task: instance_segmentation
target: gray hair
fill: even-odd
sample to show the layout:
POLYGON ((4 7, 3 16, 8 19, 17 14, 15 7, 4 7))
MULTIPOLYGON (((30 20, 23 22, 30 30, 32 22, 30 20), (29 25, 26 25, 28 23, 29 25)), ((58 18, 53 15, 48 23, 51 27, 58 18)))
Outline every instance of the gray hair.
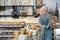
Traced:
POLYGON ((43 9, 47 11, 48 13, 48 7, 47 6, 43 6, 42 5, 41 10, 43 9))

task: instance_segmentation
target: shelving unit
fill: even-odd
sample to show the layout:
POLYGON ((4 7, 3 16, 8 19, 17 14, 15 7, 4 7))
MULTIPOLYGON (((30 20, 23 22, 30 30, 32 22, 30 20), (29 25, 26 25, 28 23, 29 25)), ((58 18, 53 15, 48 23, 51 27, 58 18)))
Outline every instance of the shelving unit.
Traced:
MULTIPOLYGON (((4 6, 4 7, 12 7, 12 6, 16 6, 16 7, 23 7, 24 8, 24 7, 29 7, 30 9, 27 10, 28 13, 26 14, 31 16, 33 14, 33 10, 35 6, 34 5, 35 5, 35 0, 0 0, 1 2, 0 6, 4 6), (4 5, 2 5, 3 3, 4 5), (9 2, 10 2, 10 3, 9 2), (30 7, 31 7, 31 8, 30 7), (29 10, 29 11, 28 11, 29 10), (31 14, 31 15, 30 14, 31 14)), ((6 17, 6 16, 11 16, 11 15, 1 15, 1 16, 5 16, 6 17)), ((25 14, 24 16, 26 16, 25 14)))
POLYGON ((52 30, 52 40, 55 40, 55 34, 54 30, 56 26, 55 24, 54 26, 51 27, 53 27, 52 30))
POLYGON ((54 29, 56 28, 57 18, 56 16, 52 16, 52 40, 55 40, 55 33, 54 29))
MULTIPOLYGON (((7 26, 8 24, 6 25, 6 27, 5 26, 3 26, 4 24, 3 24, 0 26, 0 40, 12 40, 8 38, 14 38, 14 32, 19 32, 20 31, 20 28, 25 28, 23 27, 24 26, 24 22, 19 22, 19 24, 16 24, 14 23, 15 24, 15 28, 14 25, 13 26, 10 25, 10 27, 9 26, 7 26), (19 27, 18 25, 20 25, 19 27), (5 38, 5 39, 4 39, 5 38)), ((8 22, 5 22, 8 23, 8 22)), ((0 22, 1 23, 1 22, 0 22)), ((4 22, 3 23, 4 23, 4 22)), ((17 22, 16 23, 17 23, 17 22)), ((13 40, 13 39, 12 39, 13 40)))
POLYGON ((52 40, 54 40, 54 28, 52 28, 52 40))
POLYGON ((0 38, 9 38, 14 37, 14 35, 0 35, 0 38))
MULTIPOLYGON (((20 7, 18 6, 23 7, 34 7, 34 5, 11 5, 13 6, 20 7)), ((7 7, 12 7, 10 6, 4 6, 7 7)))
MULTIPOLYGON (((14 0, 0 0, 1 1, 0 7, 4 7, 4 10, 5 10, 5 7, 12 7, 12 6, 16 6, 16 7, 31 7, 32 8, 32 12, 30 11, 31 13, 30 14, 33 13, 34 8, 36 8, 36 0, 18 0, 17 1, 16 0, 14 1, 14 0), (25 3, 23 1, 25 1, 25 3), (32 2, 30 3, 30 1, 32 2), (18 1, 20 1, 18 2, 18 1), (10 4, 9 3, 10 2, 10 4), (13 1, 13 2, 12 1, 13 1), (27 1, 27 2, 26 1, 27 1), (16 2, 17 2, 17 3, 16 2), (12 3, 12 4, 11 3, 12 3), (22 3, 23 3, 23 4, 22 3), (25 4, 26 3, 26 4, 25 4)), ((22 26, 0 26, 0 28, 7 28, 3 30, 3 29, 0 29, 0 33, 4 32, 4 33, 14 33, 15 31, 18 31, 19 32, 20 28, 24 28, 22 26), (19 30, 16 30, 19 29, 19 30), (11 28, 9 29, 9 28, 11 28), (16 28, 18 28, 16 29, 16 28)), ((4 34, 0 35, 0 40, 6 40, 2 38, 5 38, 9 40, 8 38, 13 38, 13 35, 3 35, 4 34)), ((11 15, 0 15, 0 16, 4 16, 5 18, 6 16, 11 16, 11 15)), ((32 16, 32 15, 26 15, 26 16, 32 16)), ((30 9, 29 9, 30 10, 30 9)), ((28 13, 29 13, 29 12, 28 13)))
MULTIPOLYGON (((25 8, 26 11, 26 13, 23 13, 21 14, 22 16, 32 16, 33 15, 34 6, 33 5, 18 5, 16 6, 18 8, 18 7, 22 7, 25 8), (25 7, 26 7, 26 8, 25 7), (27 8, 27 9, 26 8, 27 8)), ((0 17, 11 17, 11 12, 12 12, 12 10, 10 11, 9 9, 8 11, 10 11, 9 14, 6 13, 7 12, 7 10, 2 11, 4 12, 3 14, 1 12, 0 17), (6 12, 5 11, 6 11, 6 12), (3 15, 4 14, 4 15, 3 15)), ((12 6, 4 6, 4 9, 5 7, 12 7, 12 6)), ((21 11, 19 8, 19 11, 21 11)), ((13 5, 14 7, 15 5, 13 5)), ((22 11, 23 12, 24 10, 22 11)))
POLYGON ((0 32, 13 32, 18 31, 19 33, 19 30, 0 30, 0 32))

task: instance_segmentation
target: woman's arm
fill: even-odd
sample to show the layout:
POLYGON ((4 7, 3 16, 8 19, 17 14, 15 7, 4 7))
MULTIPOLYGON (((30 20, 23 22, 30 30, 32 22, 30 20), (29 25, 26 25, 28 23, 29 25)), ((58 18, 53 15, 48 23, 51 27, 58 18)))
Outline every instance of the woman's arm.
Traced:
POLYGON ((42 25, 40 19, 41 21, 41 14, 39 17, 39 22, 40 26, 44 26, 42 25))
POLYGON ((49 16, 48 19, 49 17, 49 22, 46 28, 48 28, 52 26, 51 23, 52 25, 52 16, 50 14, 49 16))

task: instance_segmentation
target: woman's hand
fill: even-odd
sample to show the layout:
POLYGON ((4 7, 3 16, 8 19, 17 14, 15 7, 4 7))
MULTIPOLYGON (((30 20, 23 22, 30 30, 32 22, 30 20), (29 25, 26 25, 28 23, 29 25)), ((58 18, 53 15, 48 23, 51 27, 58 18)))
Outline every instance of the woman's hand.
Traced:
POLYGON ((42 27, 44 26, 40 24, 39 25, 41 29, 42 27))
POLYGON ((49 27, 49 25, 47 25, 46 28, 47 30, 49 27))

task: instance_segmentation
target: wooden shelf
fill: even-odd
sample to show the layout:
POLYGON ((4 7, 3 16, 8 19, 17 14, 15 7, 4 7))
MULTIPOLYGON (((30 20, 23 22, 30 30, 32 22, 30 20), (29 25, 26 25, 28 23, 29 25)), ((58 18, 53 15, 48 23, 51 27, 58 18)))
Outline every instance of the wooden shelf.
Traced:
MULTIPOLYGON (((19 7, 17 6, 24 7, 34 7, 34 5, 6 5, 8 6, 3 6, 6 7, 16 6, 19 7)), ((0 6, 2 6, 1 4, 0 6)))
MULTIPOLYGON (((0 26, 0 28, 11 28, 7 26, 6 27, 2 27, 0 26)), ((12 28, 15 28, 11 26, 12 28)), ((18 25, 17 28, 19 28, 18 25)), ((23 27, 20 27, 20 28, 23 28, 23 27)), ((15 26, 16 27, 16 26, 15 26)))
POLYGON ((15 32, 12 30, 0 30, 0 32, 15 32))
POLYGON ((13 37, 15 35, 0 35, 0 37, 13 37))
POLYGON ((19 30, 0 30, 0 32, 14 32, 18 31, 19 33, 19 30))

